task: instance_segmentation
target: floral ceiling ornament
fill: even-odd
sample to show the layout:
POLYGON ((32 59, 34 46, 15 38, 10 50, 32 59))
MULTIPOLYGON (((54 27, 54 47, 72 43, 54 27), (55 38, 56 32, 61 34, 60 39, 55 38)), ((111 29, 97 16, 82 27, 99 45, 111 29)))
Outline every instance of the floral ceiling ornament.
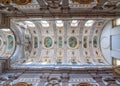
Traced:
POLYGON ((73 3, 78 2, 76 3, 83 4, 91 4, 89 3, 94 2, 94 0, 71 0, 73 3))

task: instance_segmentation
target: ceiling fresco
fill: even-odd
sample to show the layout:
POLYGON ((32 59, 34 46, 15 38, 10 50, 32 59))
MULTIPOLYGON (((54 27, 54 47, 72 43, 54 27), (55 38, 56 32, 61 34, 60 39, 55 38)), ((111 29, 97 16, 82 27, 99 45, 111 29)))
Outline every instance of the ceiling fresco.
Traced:
MULTIPOLYGON (((82 65, 86 66, 91 65, 96 66, 101 65, 101 66, 105 65, 109 65, 105 57, 104 59, 102 52, 101 53, 100 36, 101 35, 103 26, 110 20, 108 19, 82 19, 37 19, 37 20, 33 18, 34 19, 26 19, 22 18, 24 19, 12 19, 11 22, 11 28, 15 35, 16 39, 11 35, 8 34, 8 46, 7 44, 8 50, 12 50, 13 48, 14 52, 14 53, 11 58, 11 64, 13 67, 20 66, 30 66, 30 65, 38 67, 36 66, 39 65, 44 66, 51 65, 72 66, 77 65, 82 66, 82 65), (16 46, 15 50, 13 47, 13 46, 16 46)), ((1 43, 3 39, 1 37, 1 43)))

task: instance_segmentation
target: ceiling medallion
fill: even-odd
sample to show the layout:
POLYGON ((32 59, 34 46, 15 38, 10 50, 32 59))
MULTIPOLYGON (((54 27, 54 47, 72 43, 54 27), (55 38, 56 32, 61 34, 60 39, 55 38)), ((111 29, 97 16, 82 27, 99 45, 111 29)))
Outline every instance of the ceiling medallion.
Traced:
POLYGON ((83 4, 91 4, 89 3, 94 2, 94 0, 71 0, 73 3, 78 2, 76 3, 83 4))
POLYGON ((18 5, 25 5, 32 2, 32 0, 12 0, 13 2, 14 3, 18 5))

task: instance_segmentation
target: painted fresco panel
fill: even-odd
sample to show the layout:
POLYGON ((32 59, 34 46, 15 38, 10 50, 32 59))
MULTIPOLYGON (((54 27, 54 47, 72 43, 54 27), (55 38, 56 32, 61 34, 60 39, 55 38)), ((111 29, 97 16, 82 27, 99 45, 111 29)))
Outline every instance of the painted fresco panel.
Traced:
POLYGON ((38 48, 38 38, 36 37, 34 37, 34 48, 38 48))
POLYGON ((8 36, 8 50, 12 50, 14 46, 13 41, 13 36, 9 35, 8 36))
POLYGON ((70 37, 69 40, 69 45, 71 48, 75 48, 77 45, 77 41, 76 37, 70 37))
POLYGON ((52 46, 53 42, 51 37, 46 37, 44 40, 44 45, 46 48, 50 48, 52 46))
POLYGON ((95 36, 93 38, 93 47, 96 48, 97 48, 97 42, 98 38, 99 37, 95 36))

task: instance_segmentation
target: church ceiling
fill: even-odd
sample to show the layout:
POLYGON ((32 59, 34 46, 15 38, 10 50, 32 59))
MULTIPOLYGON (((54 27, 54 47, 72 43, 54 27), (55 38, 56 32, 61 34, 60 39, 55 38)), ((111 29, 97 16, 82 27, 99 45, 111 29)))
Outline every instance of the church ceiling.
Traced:
MULTIPOLYGON (((7 48, 7 49, 0 50, 0 53, 5 50, 10 51, 8 50, 13 49, 9 55, 13 55, 9 58, 11 59, 11 64, 13 67, 19 65, 23 66, 46 65, 59 65, 63 66, 64 65, 71 66, 78 65, 81 67, 82 65, 86 66, 90 65, 93 66, 104 65, 108 65, 106 58, 104 58, 102 53, 101 50, 100 39, 103 27, 110 20, 108 19, 100 19, 102 18, 97 19, 93 18, 93 19, 70 19, 64 18, 58 19, 50 18, 52 19, 42 18, 33 18, 29 19, 25 18, 18 19, 20 18, 14 18, 12 19, 11 20, 11 29, 14 33, 14 35, 10 34, 11 35, 7 34, 6 35, 8 38, 7 45, 5 43, 4 46, 9 46, 7 48)), ((0 41, 0 49, 2 49, 3 41, 4 43, 1 32, 0 41)), ((5 52, 3 58, 6 58, 6 54, 5 52)), ((5 29, 0 31, 5 31, 6 33, 5 29)))

